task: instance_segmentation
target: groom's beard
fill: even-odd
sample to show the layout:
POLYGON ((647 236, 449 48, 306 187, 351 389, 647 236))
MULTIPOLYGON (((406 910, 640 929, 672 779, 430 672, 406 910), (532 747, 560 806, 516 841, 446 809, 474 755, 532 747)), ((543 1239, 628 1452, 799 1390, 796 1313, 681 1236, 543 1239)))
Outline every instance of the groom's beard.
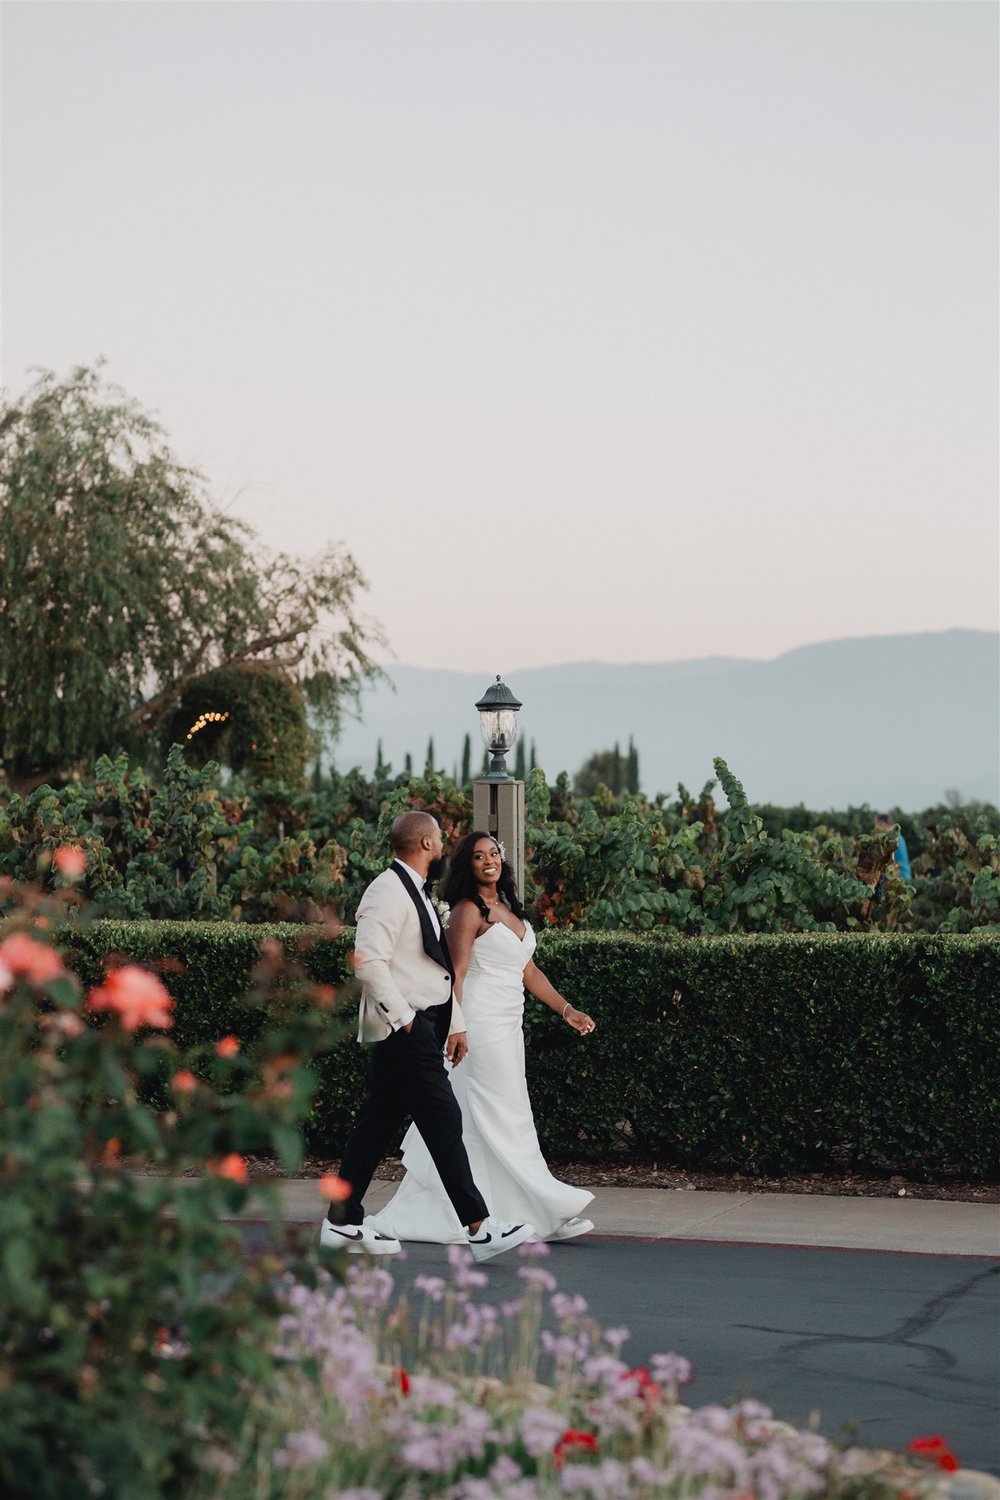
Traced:
POLYGON ((426 882, 428 886, 434 885, 442 876, 446 867, 446 859, 442 856, 431 861, 428 870, 426 878, 426 882))

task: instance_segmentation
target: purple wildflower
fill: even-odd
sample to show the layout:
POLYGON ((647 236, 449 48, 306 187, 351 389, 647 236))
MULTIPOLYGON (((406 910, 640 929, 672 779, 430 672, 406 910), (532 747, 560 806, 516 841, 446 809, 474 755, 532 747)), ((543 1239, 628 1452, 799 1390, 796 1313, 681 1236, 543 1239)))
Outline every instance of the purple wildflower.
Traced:
POLYGON ((346 1284, 360 1305, 373 1308, 382 1308, 388 1301, 395 1287, 391 1273, 382 1269, 365 1265, 353 1265, 348 1267, 346 1275, 346 1284))
POLYGON ((415 1373, 409 1377, 411 1401, 423 1407, 453 1408, 457 1397, 455 1389, 449 1382, 432 1376, 415 1373))
POLYGON ((296 1469, 317 1463, 329 1454, 329 1445, 319 1434, 311 1431, 304 1431, 286 1434, 284 1445, 273 1453, 273 1462, 276 1468, 296 1469))
POLYGON ((518 1276, 530 1285, 536 1285, 549 1292, 555 1291, 557 1287, 557 1282, 550 1272, 541 1267, 531 1266, 520 1267, 518 1276))
POLYGON ((461 1288, 483 1287, 489 1282, 486 1273, 475 1269, 471 1252, 467 1246, 457 1245, 447 1245, 447 1257, 453 1272, 454 1285, 461 1288))
POLYGON ((559 1335, 543 1328, 539 1336, 541 1347, 552 1356, 558 1365, 563 1366, 577 1363, 587 1354, 588 1342, 584 1336, 567 1334, 559 1335))
POLYGON ((655 1382, 667 1387, 675 1387, 689 1384, 692 1374, 692 1367, 687 1359, 676 1353, 655 1354, 650 1361, 650 1371, 655 1382))
POLYGON ((441 1301, 446 1290, 446 1283, 442 1278, 424 1275, 418 1275, 414 1280, 414 1289, 422 1293, 435 1303, 441 1301))
POLYGON ((561 1487, 564 1494, 581 1493, 598 1500, 617 1500, 625 1491, 624 1486, 628 1476, 625 1466, 615 1459, 606 1459, 595 1465, 567 1464, 561 1472, 561 1487))
POLYGON ((526 1450, 530 1456, 537 1458, 544 1454, 550 1454, 554 1446, 566 1429, 566 1420, 564 1416, 543 1407, 533 1407, 527 1409, 522 1415, 518 1424, 520 1435, 526 1450))
POLYGON ((551 1298, 551 1306, 559 1319, 573 1318, 585 1315, 588 1311, 588 1302, 581 1296, 572 1296, 557 1291, 551 1298))
POLYGON ((670 1470, 675 1477, 686 1479, 697 1477, 722 1476, 731 1488, 746 1488, 749 1470, 746 1453, 742 1445, 726 1434, 712 1429, 710 1425, 701 1425, 694 1419, 702 1414, 696 1412, 692 1419, 676 1427, 672 1433, 672 1459, 670 1470))
POLYGON ((507 1455, 500 1455, 492 1466, 489 1477, 496 1486, 506 1486, 523 1477, 521 1468, 514 1460, 507 1455))
POLYGON ((604 1385, 618 1384, 628 1372, 624 1362, 609 1353, 601 1351, 586 1359, 583 1365, 583 1374, 588 1383, 604 1385))

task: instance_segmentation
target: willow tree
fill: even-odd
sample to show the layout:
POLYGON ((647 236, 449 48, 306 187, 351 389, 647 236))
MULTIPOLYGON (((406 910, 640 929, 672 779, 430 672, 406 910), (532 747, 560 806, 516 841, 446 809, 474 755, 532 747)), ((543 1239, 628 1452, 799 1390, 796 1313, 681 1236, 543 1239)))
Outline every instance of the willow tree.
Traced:
POLYGON ((316 721, 334 732, 344 701, 376 670, 368 652, 380 636, 358 613, 358 597, 366 584, 352 556, 337 544, 313 561, 266 552, 249 528, 211 504, 203 478, 173 457, 160 424, 95 368, 82 367, 63 380, 46 371, 0 414, 0 757, 14 787, 23 789, 87 765, 96 755, 122 748, 134 751, 161 735, 173 709, 194 681, 208 672, 256 663, 268 665, 300 685, 316 721))

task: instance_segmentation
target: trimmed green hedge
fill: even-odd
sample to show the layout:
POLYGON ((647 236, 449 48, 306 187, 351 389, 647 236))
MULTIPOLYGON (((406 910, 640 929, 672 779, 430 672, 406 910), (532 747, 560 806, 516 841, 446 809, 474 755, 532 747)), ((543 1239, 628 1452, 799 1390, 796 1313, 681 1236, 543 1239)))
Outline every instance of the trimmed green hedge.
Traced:
MULTIPOLYGON (((553 1160, 625 1156, 757 1174, 853 1168, 931 1177, 997 1178, 1000 1113, 995 1025, 1000 984, 1000 935, 809 935, 684 938, 657 935, 546 933, 539 939, 538 962, 561 991, 596 1017, 599 1029, 585 1042, 529 997, 525 1011, 529 1084, 542 1147, 553 1160)), ((101 922, 61 937, 84 979, 94 981, 107 953, 126 953, 137 961, 178 960, 183 971, 164 975, 177 1000, 175 1037, 179 1043, 209 1042, 232 1030, 246 1038, 257 1019, 238 1004, 262 936, 278 937, 290 950, 305 935, 301 927, 211 923, 101 922)), ((365 1050, 353 1042, 354 995, 346 992, 344 1042, 322 1062, 322 1085, 310 1132, 312 1149, 336 1157, 364 1086, 365 1050)), ((339 985, 348 978, 351 933, 311 948, 306 965, 317 978, 339 985)))

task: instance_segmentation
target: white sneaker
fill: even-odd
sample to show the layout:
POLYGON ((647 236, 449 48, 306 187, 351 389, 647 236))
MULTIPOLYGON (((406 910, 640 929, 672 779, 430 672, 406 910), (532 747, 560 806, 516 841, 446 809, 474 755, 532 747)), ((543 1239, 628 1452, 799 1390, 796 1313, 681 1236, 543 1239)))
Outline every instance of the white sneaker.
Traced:
POLYGON ((466 1229, 466 1237, 475 1262, 484 1262, 517 1246, 535 1237, 534 1227, 529 1223, 514 1224, 489 1216, 483 1220, 475 1236, 466 1229))
POLYGON ((399 1241, 379 1232, 370 1221, 366 1220, 362 1226, 352 1225, 336 1225, 325 1219, 322 1224, 320 1236, 320 1247, 327 1249, 339 1249, 351 1254, 392 1255, 400 1253, 401 1246, 399 1241))
POLYGON ((555 1242, 568 1240, 592 1232, 595 1226, 591 1220, 579 1217, 573 1217, 558 1226, 547 1238, 549 1242, 555 1242))

